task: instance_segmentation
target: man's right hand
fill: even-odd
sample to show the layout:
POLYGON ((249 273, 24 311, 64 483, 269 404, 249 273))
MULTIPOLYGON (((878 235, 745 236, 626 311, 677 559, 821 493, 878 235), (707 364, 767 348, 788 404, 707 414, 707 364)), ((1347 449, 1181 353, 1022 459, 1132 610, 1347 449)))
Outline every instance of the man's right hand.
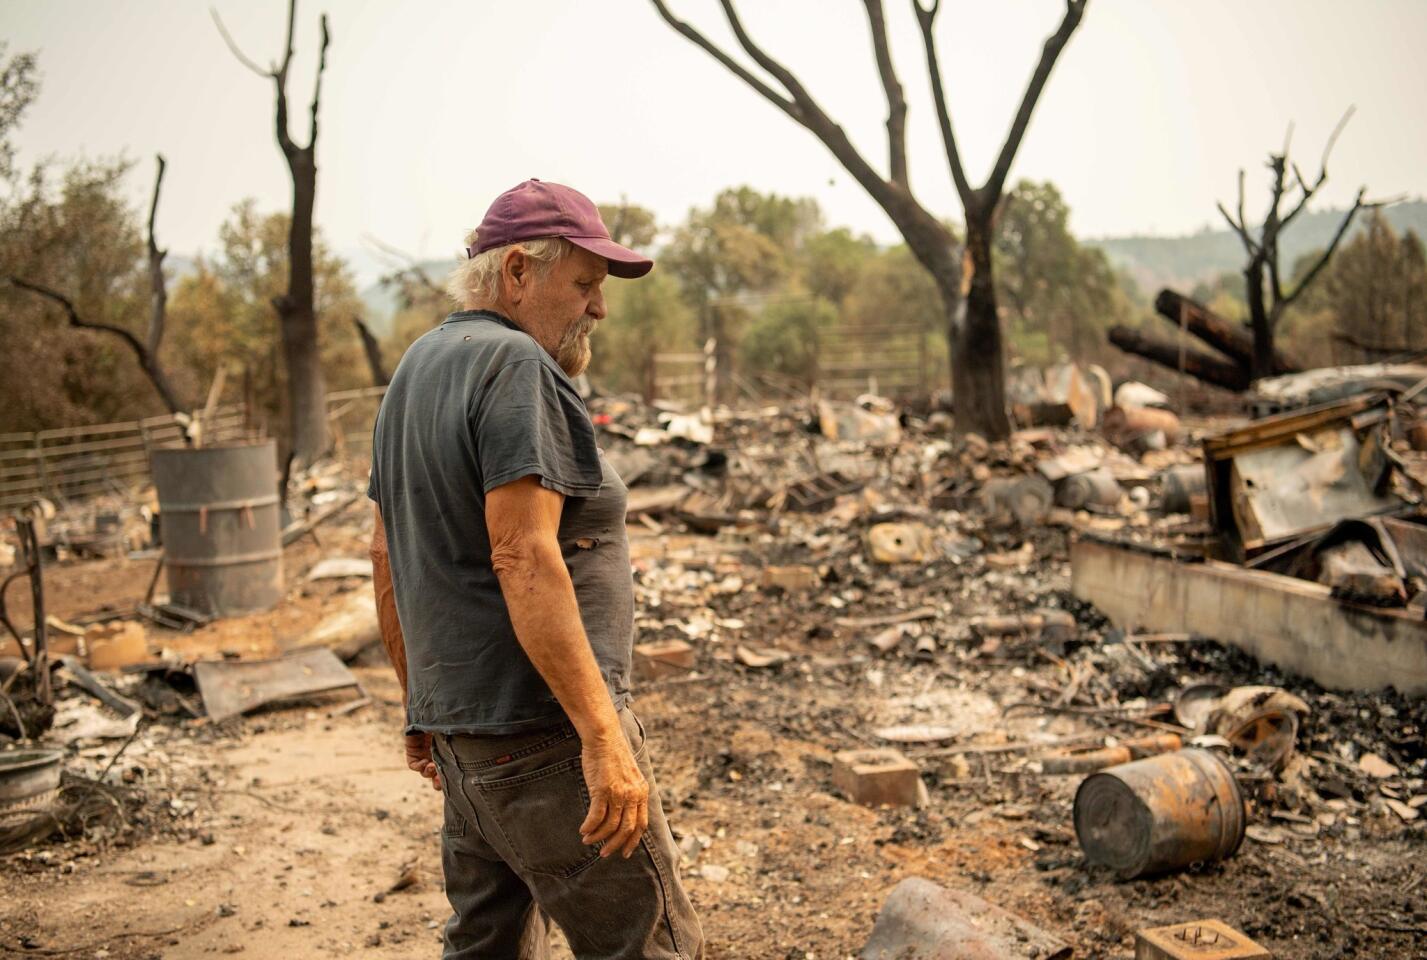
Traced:
POLYGON ((427 733, 405 734, 405 756, 407 765, 410 769, 431 780, 434 789, 441 790, 441 778, 437 767, 432 757, 430 735, 427 733))
POLYGON ((591 798, 588 814, 580 829, 583 841, 587 845, 604 842, 599 855, 606 858, 617 852, 627 859, 637 847, 648 825, 649 788, 625 737, 617 728, 614 735, 603 741, 585 741, 581 757, 584 776, 591 798))

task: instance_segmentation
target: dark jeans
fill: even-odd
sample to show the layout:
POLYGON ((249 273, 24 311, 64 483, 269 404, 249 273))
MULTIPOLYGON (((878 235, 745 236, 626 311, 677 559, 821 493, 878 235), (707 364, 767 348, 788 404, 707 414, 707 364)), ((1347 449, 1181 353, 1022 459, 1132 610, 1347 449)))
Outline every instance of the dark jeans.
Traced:
POLYGON ((578 828, 588 813, 589 797, 580 762, 581 740, 569 723, 535 732, 501 736, 433 736, 433 755, 442 776, 445 801, 442 854, 447 896, 455 913, 446 924, 444 960, 532 960, 547 956, 547 917, 560 926, 577 958, 697 960, 703 956, 701 929, 676 872, 678 853, 661 806, 641 724, 629 708, 619 714, 639 766, 650 787, 649 826, 633 856, 600 859, 597 846, 583 845, 578 828))

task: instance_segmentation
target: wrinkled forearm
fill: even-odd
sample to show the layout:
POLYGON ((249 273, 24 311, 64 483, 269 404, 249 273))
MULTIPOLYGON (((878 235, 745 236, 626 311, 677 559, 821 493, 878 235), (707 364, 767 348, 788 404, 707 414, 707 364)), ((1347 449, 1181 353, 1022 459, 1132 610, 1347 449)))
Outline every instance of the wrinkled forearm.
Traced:
POLYGON ((517 544, 493 550, 493 563, 517 639, 564 709, 583 741, 589 742, 607 741, 622 736, 606 685, 594 657, 581 620, 573 585, 557 544, 553 541, 517 544))
POLYGON ((370 551, 373 567, 373 582, 378 622, 383 644, 397 676, 404 707, 408 698, 406 656, 403 635, 398 617, 384 528, 379 513, 370 551))

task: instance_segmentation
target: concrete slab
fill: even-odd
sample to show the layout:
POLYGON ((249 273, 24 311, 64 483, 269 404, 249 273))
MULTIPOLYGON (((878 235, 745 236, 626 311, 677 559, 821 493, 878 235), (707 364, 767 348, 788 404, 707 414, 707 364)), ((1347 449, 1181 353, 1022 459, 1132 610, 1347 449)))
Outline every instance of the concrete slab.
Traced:
POLYGON ((1072 589, 1078 598, 1092 602, 1119 627, 1132 630, 1194 633, 1239 647, 1257 659, 1312 679, 1330 690, 1375 690, 1391 687, 1411 696, 1427 696, 1427 622, 1405 610, 1354 605, 1332 598, 1328 586, 1215 561, 1189 563, 1122 546, 1082 538, 1071 545, 1072 589))

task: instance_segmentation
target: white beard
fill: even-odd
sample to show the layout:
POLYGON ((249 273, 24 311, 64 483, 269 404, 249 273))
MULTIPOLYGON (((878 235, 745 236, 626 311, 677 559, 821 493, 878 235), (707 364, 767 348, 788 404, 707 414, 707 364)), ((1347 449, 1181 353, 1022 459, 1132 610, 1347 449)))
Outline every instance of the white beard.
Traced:
POLYGON ((572 378, 577 377, 586 370, 592 357, 589 335, 593 330, 597 321, 593 317, 585 316, 568 328, 557 347, 555 359, 564 372, 572 378))

